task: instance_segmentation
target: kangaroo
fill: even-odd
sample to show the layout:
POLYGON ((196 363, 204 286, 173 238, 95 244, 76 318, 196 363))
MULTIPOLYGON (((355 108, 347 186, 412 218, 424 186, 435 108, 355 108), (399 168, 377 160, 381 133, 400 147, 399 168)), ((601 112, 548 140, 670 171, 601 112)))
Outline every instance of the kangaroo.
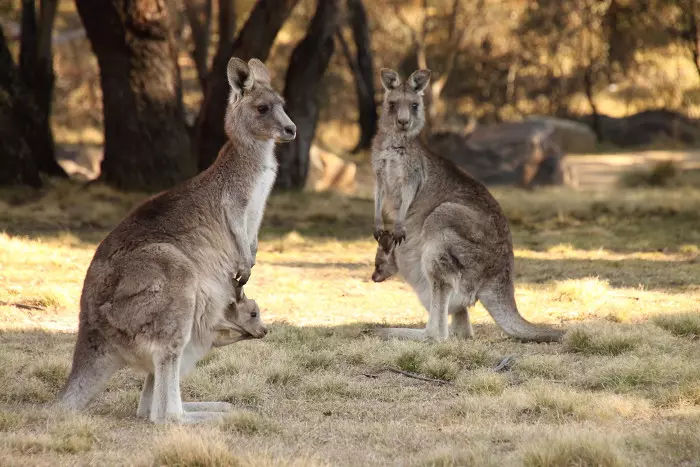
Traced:
POLYGON ((70 409, 83 409, 102 390, 113 372, 126 365, 145 370, 154 377, 145 379, 144 392, 153 394, 149 412, 146 399, 138 413, 157 423, 172 419, 187 422, 215 418, 222 404, 212 404, 212 413, 185 412, 180 393, 180 376, 191 370, 192 358, 183 359, 184 350, 205 348, 212 333, 221 320, 232 297, 231 276, 242 286, 248 281, 257 253, 257 235, 266 202, 276 175, 275 142, 288 142, 295 138, 297 129, 283 109, 283 98, 271 88, 269 71, 261 61, 252 58, 248 63, 233 57, 228 63, 227 76, 231 89, 225 123, 228 138, 214 163, 199 175, 145 201, 137 207, 110 232, 97 248, 86 275, 80 301, 79 327, 71 371, 58 403, 70 409))
POLYGON ((484 185, 456 167, 452 162, 429 151, 419 135, 425 123, 423 93, 430 81, 430 70, 417 70, 403 83, 396 71, 384 68, 380 73, 385 91, 378 132, 372 143, 372 162, 375 175, 375 223, 374 236, 382 245, 391 240, 396 269, 410 284, 429 313, 426 330, 404 329, 390 329, 382 331, 388 337, 442 340, 449 336, 448 315, 453 315, 453 333, 469 337, 473 336, 467 310, 479 300, 502 329, 510 336, 529 341, 556 341, 563 335, 562 331, 533 324, 523 318, 518 311, 514 296, 514 256, 508 223, 499 205, 484 185), (395 218, 392 233, 384 229, 384 216, 395 218))
POLYGON ((247 298, 244 293, 242 285, 235 288, 235 294, 234 301, 230 303, 224 314, 223 318, 214 328, 216 335, 211 346, 216 348, 226 346, 243 340, 252 339, 259 339, 264 337, 268 331, 263 322, 261 317, 259 308, 255 300, 247 298))
MULTIPOLYGON (((239 282, 234 280, 234 298, 216 324, 212 326, 212 331, 207 334, 203 333, 199 340, 190 340, 184 349, 180 369, 180 375, 184 376, 213 348, 224 347, 243 340, 264 338, 268 331, 262 321, 259 308, 255 300, 249 299, 245 296, 243 289, 239 282)), ((191 413, 192 419, 205 419, 217 417, 208 413, 213 411, 222 412, 230 411, 232 405, 224 402, 192 402, 183 404, 183 409, 191 413), (204 412, 199 414, 195 412, 204 412)), ((151 412, 155 379, 153 372, 148 372, 137 410, 137 417, 148 418, 151 412)))

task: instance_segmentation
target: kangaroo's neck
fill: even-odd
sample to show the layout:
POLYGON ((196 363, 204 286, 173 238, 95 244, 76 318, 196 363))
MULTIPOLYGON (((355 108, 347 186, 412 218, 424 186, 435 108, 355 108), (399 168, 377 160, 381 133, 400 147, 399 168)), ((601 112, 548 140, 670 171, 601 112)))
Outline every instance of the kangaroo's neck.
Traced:
POLYGON ((206 177, 216 180, 217 185, 227 192, 238 191, 244 188, 247 192, 251 188, 246 185, 257 179, 262 172, 272 171, 276 173, 278 165, 274 153, 274 140, 258 140, 247 137, 231 137, 223 146, 216 160, 207 170, 206 177))

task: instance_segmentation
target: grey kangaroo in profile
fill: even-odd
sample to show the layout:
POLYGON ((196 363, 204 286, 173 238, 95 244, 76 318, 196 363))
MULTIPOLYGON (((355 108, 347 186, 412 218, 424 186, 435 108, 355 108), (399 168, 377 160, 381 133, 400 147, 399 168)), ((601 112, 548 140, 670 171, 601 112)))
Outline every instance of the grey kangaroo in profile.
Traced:
POLYGON ((215 161, 207 170, 175 187, 146 200, 117 225, 98 246, 85 278, 80 303, 79 327, 71 372, 58 402, 69 409, 82 409, 103 389, 112 374, 126 364, 148 373, 138 414, 157 422, 172 419, 187 422, 216 418, 229 404, 209 403, 209 411, 199 411, 208 404, 182 405, 179 379, 190 371, 196 361, 189 353, 197 354, 212 345, 211 341, 236 294, 232 281, 242 286, 248 281, 257 251, 257 236, 265 205, 276 176, 275 142, 288 142, 295 138, 297 129, 283 109, 283 98, 271 87, 269 71, 261 61, 252 58, 248 63, 233 57, 228 63, 227 74, 231 89, 225 123, 228 138, 215 161))
MULTIPOLYGON (((389 328, 381 331, 386 337, 443 340, 449 336, 448 315, 453 317, 452 334, 471 338, 473 334, 467 310, 479 300, 502 329, 510 336, 529 341, 555 341, 561 338, 563 331, 533 324, 519 315, 514 296, 514 258, 511 235, 507 221, 498 203, 483 185, 447 160, 429 151, 419 136, 425 122, 423 93, 430 81, 430 70, 417 70, 403 83, 395 70, 381 69, 381 79, 385 92, 378 132, 372 143, 372 162, 375 175, 375 237, 380 243, 378 253, 386 253, 386 259, 394 262, 396 271, 410 284, 429 313, 426 330, 389 328), (391 233, 384 229, 384 216, 395 219, 391 233)), ((381 279, 385 274, 380 272, 374 278, 381 279)))

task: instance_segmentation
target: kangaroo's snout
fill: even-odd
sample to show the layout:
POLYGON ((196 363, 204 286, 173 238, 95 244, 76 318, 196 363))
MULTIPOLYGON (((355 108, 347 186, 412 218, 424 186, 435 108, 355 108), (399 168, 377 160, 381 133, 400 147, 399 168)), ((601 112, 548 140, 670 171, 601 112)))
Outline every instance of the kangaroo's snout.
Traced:
POLYGON ((372 275, 372 281, 377 283, 382 282, 386 279, 386 278, 382 276, 379 272, 375 270, 372 275))
POLYGON ((285 126, 284 131, 285 137, 286 137, 290 140, 294 139, 296 135, 296 127, 294 124, 290 124, 292 125, 285 126))

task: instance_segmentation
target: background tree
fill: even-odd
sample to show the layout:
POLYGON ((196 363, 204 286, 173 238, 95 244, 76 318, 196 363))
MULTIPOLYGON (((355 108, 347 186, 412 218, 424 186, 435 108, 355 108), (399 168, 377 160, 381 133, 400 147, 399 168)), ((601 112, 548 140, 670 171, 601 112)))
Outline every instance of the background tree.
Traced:
POLYGON ((13 59, 7 44, 2 26, 0 24, 0 141, 0 185, 12 185, 16 184, 27 185, 37 188, 43 185, 35 159, 37 147, 32 144, 35 136, 43 133, 41 122, 37 122, 38 108, 33 103, 33 99, 19 77, 19 71, 13 59))
POLYGON ((212 0, 184 0, 185 12, 191 30, 192 40, 191 55, 195 63, 197 74, 201 89, 205 89, 206 79, 209 70, 208 59, 208 52, 211 35, 212 5, 212 0))
POLYGON ((220 52, 215 56, 196 123, 194 147, 198 158, 200 171, 209 166, 217 156, 226 139, 224 132, 224 120, 229 92, 229 86, 226 76, 226 66, 230 57, 236 56, 246 61, 253 57, 265 61, 277 35, 289 15, 299 0, 258 0, 235 41, 230 47, 220 45, 220 52))
POLYGON ((318 0, 316 11, 305 36, 294 49, 286 76, 284 94, 286 102, 285 110, 297 127, 297 137, 291 142, 280 146, 277 150, 277 157, 280 164, 276 185, 277 189, 303 189, 308 173, 309 153, 314 137, 319 114, 318 89, 334 51, 334 34, 336 30, 339 14, 339 0, 318 0))
POLYGON ((356 90, 358 111, 358 122, 360 129, 360 137, 358 143, 351 152, 355 153, 370 148, 372 139, 377 131, 378 114, 375 98, 375 87, 374 83, 375 75, 367 15, 365 8, 361 0, 346 0, 350 27, 355 48, 355 56, 353 56, 344 35, 342 28, 338 30, 338 40, 354 78, 356 90))
POLYGON ((57 5, 57 0, 41 0, 39 15, 37 15, 34 0, 22 0, 22 7, 19 66, 20 77, 38 112, 36 119, 42 130, 36 132, 31 143, 34 147, 33 153, 35 162, 40 172, 55 176, 66 177, 65 173, 55 160, 55 152, 53 138, 50 126, 51 107, 54 82, 52 47, 52 34, 57 5))
POLYGON ((101 179, 117 188, 161 190, 195 174, 195 163, 191 153, 184 119, 179 69, 173 31, 173 19, 166 0, 141 1, 121 0, 76 0, 78 11, 99 64, 103 97, 105 137, 101 179))

